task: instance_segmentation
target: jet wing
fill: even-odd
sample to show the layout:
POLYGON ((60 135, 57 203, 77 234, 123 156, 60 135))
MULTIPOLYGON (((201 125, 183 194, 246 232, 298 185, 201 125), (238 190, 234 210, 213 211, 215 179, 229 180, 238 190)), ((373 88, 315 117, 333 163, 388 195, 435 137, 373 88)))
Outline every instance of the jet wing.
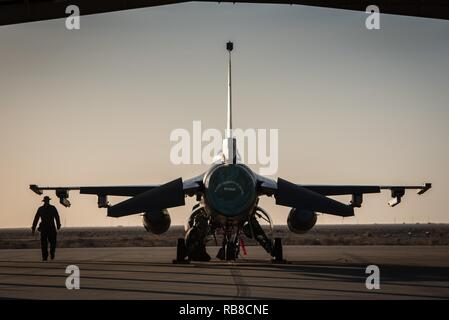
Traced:
MULTIPOLYGON (((58 1, 50 0, 0 0, 0 25, 5 25, 61 18, 65 18, 69 16, 66 12, 66 8, 70 5, 77 5, 80 10, 80 15, 85 15, 141 8, 187 2, 182 0, 131 0, 127 1, 119 0, 62 0, 58 1)), ((439 19, 449 20, 449 2, 445 0, 377 0, 373 2, 372 0, 245 0, 241 1, 229 0, 220 1, 206 0, 200 2, 258 3, 300 5, 359 11, 365 12, 367 7, 374 4, 378 7, 381 13, 439 19)))
POLYGON ((364 194, 379 193, 383 190, 390 190, 392 199, 388 203, 392 208, 400 203, 405 191, 411 189, 417 190, 417 194, 421 195, 431 188, 431 183, 426 183, 422 185, 393 185, 389 186, 381 185, 317 185, 295 184, 280 178, 276 181, 256 174, 258 185, 258 191, 260 195, 274 196, 276 199, 276 204, 292 207, 298 207, 309 210, 341 216, 353 216, 353 207, 361 207, 364 194), (352 197, 350 204, 344 204, 327 197, 330 196, 338 196, 340 195, 351 195, 352 197))
POLYGON ((377 186, 369 185, 301 185, 304 187, 317 193, 327 196, 352 195, 352 199, 350 203, 351 207, 361 207, 363 199, 363 194, 379 193, 383 190, 390 190, 392 199, 387 203, 393 207, 400 203, 402 196, 404 196, 406 190, 417 190, 418 195, 421 195, 431 188, 431 183, 426 183, 422 185, 377 186))
POLYGON ((135 196, 139 194, 154 188, 158 187, 160 185, 153 185, 131 186, 75 186, 53 187, 41 187, 34 184, 30 185, 30 189, 38 195, 42 195, 44 191, 52 190, 57 191, 66 191, 77 190, 81 194, 86 194, 102 196, 135 196))
POLYGON ((202 181, 203 175, 198 176, 184 181, 180 178, 164 184, 145 185, 137 186, 72 186, 50 187, 42 187, 35 184, 30 185, 30 189, 36 194, 41 195, 46 191, 55 191, 56 195, 59 199, 61 204, 66 207, 70 207, 69 195, 69 191, 78 191, 82 194, 98 195, 98 208, 108 208, 108 215, 116 217, 142 212, 146 210, 160 208, 168 208, 183 205, 185 196, 193 196, 202 186, 202 181), (109 196, 123 196, 131 198, 110 207, 107 197, 109 196))
POLYGON ((379 193, 383 190, 413 189, 417 190, 421 194, 431 188, 431 183, 426 183, 422 185, 389 186, 369 185, 301 185, 304 187, 313 191, 321 194, 327 196, 332 196, 345 195, 358 194, 379 193))

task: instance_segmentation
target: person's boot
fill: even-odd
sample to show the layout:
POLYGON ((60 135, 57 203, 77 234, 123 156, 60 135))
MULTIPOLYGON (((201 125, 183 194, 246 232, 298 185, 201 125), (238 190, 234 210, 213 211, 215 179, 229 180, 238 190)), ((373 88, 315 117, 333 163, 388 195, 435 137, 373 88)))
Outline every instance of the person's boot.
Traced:
POLYGON ((55 255, 53 252, 50 256, 52 261, 53 259, 54 261, 55 255))
POLYGON ((43 256, 42 259, 43 261, 47 261, 47 257, 45 256, 43 256))

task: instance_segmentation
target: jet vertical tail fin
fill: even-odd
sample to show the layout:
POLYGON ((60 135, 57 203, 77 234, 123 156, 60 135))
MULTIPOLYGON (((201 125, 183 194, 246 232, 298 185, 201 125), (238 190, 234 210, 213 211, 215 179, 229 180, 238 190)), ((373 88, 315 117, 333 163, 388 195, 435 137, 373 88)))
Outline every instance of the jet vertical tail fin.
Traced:
POLYGON ((233 43, 229 41, 226 45, 226 49, 227 49, 229 53, 228 68, 228 91, 227 114, 227 126, 225 132, 225 138, 223 141, 223 152, 224 158, 226 163, 230 163, 234 164, 237 163, 237 150, 236 141, 233 136, 232 119, 232 85, 231 62, 231 53, 233 49, 233 43))

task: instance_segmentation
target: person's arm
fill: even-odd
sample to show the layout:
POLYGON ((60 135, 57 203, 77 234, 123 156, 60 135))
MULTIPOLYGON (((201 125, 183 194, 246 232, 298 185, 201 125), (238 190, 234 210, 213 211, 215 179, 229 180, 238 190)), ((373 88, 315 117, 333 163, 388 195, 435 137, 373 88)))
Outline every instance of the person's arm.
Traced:
POLYGON ((61 227, 61 226, 59 214, 55 206, 54 208, 53 206, 54 210, 54 217, 56 221, 58 231, 61 227))
POLYGON ((33 223, 31 228, 33 233, 34 233, 38 222, 40 218, 40 208, 39 208, 36 213, 34 218, 33 223))

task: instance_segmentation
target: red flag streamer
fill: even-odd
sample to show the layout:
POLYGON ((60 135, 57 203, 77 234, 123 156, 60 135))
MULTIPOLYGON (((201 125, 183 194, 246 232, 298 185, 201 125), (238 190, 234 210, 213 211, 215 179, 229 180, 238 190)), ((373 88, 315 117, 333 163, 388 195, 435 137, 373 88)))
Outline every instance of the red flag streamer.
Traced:
POLYGON ((242 250, 244 255, 247 255, 247 253, 245 245, 243 239, 240 238, 240 246, 242 250))

